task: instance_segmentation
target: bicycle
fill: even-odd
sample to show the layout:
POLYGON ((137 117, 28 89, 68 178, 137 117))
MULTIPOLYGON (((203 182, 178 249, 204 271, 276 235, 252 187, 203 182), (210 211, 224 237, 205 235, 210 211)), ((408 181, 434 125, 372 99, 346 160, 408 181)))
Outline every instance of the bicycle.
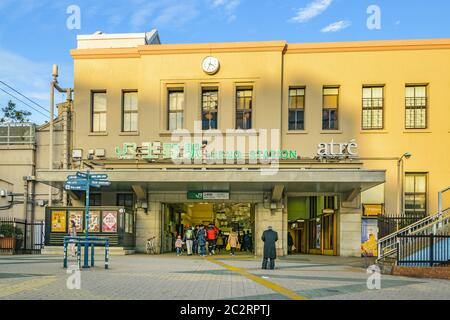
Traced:
POLYGON ((155 245, 156 240, 156 236, 148 239, 147 240, 146 250, 147 254, 157 254, 156 247, 156 243, 155 245))

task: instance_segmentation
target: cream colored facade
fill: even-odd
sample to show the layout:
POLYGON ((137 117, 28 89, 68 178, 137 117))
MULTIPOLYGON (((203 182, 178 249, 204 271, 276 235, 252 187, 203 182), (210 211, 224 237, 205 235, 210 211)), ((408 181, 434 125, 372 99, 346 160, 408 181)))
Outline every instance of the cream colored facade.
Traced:
MULTIPOLYGON (((237 43, 187 44, 153 44, 116 48, 81 48, 71 51, 74 61, 74 100, 71 144, 73 149, 82 149, 83 162, 72 161, 70 170, 37 169, 37 181, 61 188, 67 175, 79 169, 108 173, 113 184, 111 189, 103 191, 103 205, 115 205, 115 193, 133 192, 138 202, 146 202, 147 210, 140 204, 136 210, 136 249, 143 252, 147 238, 154 235, 161 241, 161 204, 189 202, 186 195, 189 190, 227 190, 231 193, 228 202, 249 202, 255 206, 255 226, 256 254, 262 254, 261 233, 271 224, 279 233, 278 250, 280 255, 287 254, 288 198, 297 196, 332 195, 338 198, 336 254, 346 256, 360 256, 362 203, 384 204, 386 213, 397 214, 399 206, 398 159, 407 151, 413 156, 403 162, 403 172, 427 173, 427 214, 436 213, 438 191, 450 185, 450 131, 449 112, 450 89, 450 40, 439 40, 353 42, 347 43, 291 44, 281 41, 237 43), (204 164, 176 165, 168 161, 118 160, 114 149, 126 143, 171 142, 171 132, 167 130, 168 89, 183 88, 185 100, 183 127, 193 133, 194 122, 201 120, 201 88, 215 87, 219 90, 218 130, 235 129, 236 89, 242 87, 253 89, 252 129, 280 129, 280 149, 296 150, 302 159, 280 162, 280 170, 275 176, 265 176, 244 168, 259 168, 263 166, 250 164, 208 165, 204 164), (428 124, 426 129, 405 129, 405 85, 426 84, 428 100, 427 111, 428 124), (362 111, 362 88, 368 85, 382 85, 384 89, 384 128, 380 130, 363 130, 361 125, 362 111), (327 86, 339 86, 339 130, 322 130, 322 89, 327 86), (352 160, 322 161, 315 159, 319 143, 345 143, 353 139, 357 142, 358 156, 352 160), (288 131, 289 88, 305 87, 305 128, 301 131, 288 131), (129 90, 138 90, 138 132, 122 132, 122 93, 129 90), (92 92, 105 91, 107 97, 106 132, 91 132, 92 92), (208 75, 200 67, 205 56, 216 56, 220 62, 220 70, 214 75, 208 75), (105 149, 105 157, 88 157, 89 150, 105 149), (265 201, 272 196, 275 207, 267 208, 265 201), (281 187, 282 195, 276 198, 274 191, 281 187), (204 169, 217 169, 210 172, 204 169)), ((72 199, 72 205, 82 204, 72 199)))

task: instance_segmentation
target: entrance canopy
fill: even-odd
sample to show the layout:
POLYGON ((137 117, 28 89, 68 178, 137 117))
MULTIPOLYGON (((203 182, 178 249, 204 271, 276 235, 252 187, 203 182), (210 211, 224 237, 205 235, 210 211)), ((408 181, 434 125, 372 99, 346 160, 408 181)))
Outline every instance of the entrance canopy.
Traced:
MULTIPOLYGON (((271 191, 276 187, 283 187, 286 192, 346 193, 356 190, 364 191, 376 186, 385 182, 386 171, 382 170, 342 169, 282 169, 272 172, 259 169, 202 169, 121 169, 94 171, 91 173, 107 174, 109 180, 112 184, 107 191, 122 191, 129 190, 131 186, 137 185, 149 191, 175 191, 198 190, 261 191, 271 191)), ((68 175, 74 175, 76 170, 37 170, 36 181, 58 188, 63 188, 68 175)))

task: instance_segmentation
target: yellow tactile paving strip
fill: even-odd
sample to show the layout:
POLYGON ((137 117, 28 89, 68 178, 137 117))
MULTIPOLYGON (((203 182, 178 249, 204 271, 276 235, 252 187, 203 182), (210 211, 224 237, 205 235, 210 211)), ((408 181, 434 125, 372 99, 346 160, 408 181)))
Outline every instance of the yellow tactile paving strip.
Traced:
POLYGON ((308 298, 303 296, 299 295, 293 291, 290 290, 268 280, 252 274, 248 272, 244 269, 229 265, 223 262, 216 260, 213 258, 207 258, 207 260, 228 270, 239 274, 251 280, 272 290, 293 300, 308 300, 308 298))
POLYGON ((47 285, 56 281, 58 279, 54 276, 47 276, 24 281, 18 283, 12 284, 4 284, 0 285, 0 298, 8 297, 9 296, 27 291, 34 290, 43 286, 47 285))

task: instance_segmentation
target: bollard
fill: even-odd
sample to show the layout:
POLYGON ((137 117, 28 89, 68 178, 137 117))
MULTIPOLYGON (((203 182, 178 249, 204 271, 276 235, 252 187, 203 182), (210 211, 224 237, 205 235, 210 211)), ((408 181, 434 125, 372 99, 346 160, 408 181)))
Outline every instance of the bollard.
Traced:
POLYGON ((91 267, 94 267, 94 257, 95 253, 94 250, 95 246, 94 243, 91 243, 91 267))
POLYGON ((84 246, 84 263, 83 268, 89 268, 89 250, 88 239, 85 239, 84 246))
POLYGON ((105 245, 105 269, 108 269, 109 267, 109 240, 106 240, 105 245))
POLYGON ((66 270, 67 266, 67 242, 68 241, 64 240, 64 255, 63 268, 65 268, 66 270))
POLYGON ((79 240, 77 242, 77 260, 78 266, 81 270, 81 244, 79 240))

